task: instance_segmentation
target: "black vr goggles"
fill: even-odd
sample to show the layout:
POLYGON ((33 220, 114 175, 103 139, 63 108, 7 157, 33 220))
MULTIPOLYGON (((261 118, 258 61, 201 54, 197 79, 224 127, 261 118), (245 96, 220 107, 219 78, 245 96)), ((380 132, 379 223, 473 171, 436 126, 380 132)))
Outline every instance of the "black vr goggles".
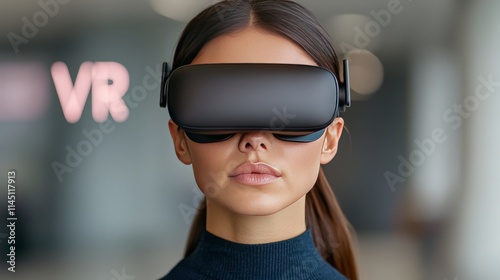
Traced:
POLYGON ((169 73, 168 64, 164 62, 161 88, 160 107, 167 107, 171 118, 179 127, 183 128, 187 135, 193 142, 208 143, 226 140, 237 132, 261 130, 272 132, 278 139, 295 142, 310 142, 319 139, 328 125, 351 104, 350 95, 349 70, 348 60, 344 60, 343 83, 339 82, 332 72, 324 68, 309 65, 241 63, 184 65, 169 73))

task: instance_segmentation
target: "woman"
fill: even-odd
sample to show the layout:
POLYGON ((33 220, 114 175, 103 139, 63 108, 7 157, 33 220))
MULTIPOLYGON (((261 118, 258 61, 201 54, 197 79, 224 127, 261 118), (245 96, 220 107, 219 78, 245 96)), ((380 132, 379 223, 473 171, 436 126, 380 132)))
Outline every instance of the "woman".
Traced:
MULTIPOLYGON (((206 197, 193 222, 184 259, 162 279, 346 279, 358 279, 349 225, 338 204, 320 166, 331 161, 336 154, 344 123, 342 118, 336 117, 317 141, 302 143, 281 140, 270 131, 237 131, 222 141, 207 143, 192 140, 183 129, 170 119, 169 126, 177 157, 183 164, 191 164, 197 184, 206 197)), ((309 11, 293 1, 283 0, 227 0, 219 2, 204 10, 187 25, 179 41, 174 57, 172 71, 187 64, 248 63, 299 64, 324 67, 339 77, 339 62, 328 36, 309 11)))

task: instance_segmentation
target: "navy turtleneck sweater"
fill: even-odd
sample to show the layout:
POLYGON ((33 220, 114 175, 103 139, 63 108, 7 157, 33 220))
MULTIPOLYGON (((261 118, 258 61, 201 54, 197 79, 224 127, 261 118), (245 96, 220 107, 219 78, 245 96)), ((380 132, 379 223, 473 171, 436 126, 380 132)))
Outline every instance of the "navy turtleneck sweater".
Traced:
POLYGON ((314 245, 310 228, 307 231, 296 237, 287 240, 263 244, 245 244, 235 243, 213 235, 205 230, 202 234, 200 241, 193 253, 177 264, 162 280, 204 280, 208 279, 229 280, 292 280, 297 279, 320 280, 345 280, 347 279, 321 257, 314 245))

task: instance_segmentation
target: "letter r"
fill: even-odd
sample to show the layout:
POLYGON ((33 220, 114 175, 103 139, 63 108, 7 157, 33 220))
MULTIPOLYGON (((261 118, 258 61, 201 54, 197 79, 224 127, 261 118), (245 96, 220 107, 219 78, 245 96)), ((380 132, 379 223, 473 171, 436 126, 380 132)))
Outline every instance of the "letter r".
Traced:
POLYGON ((100 122, 104 122, 108 116, 108 111, 115 121, 122 122, 128 118, 129 111, 123 98, 127 91, 129 86, 129 74, 126 68, 122 65, 116 62, 95 62, 92 73, 93 78, 92 91, 92 114, 95 121, 100 122), (112 84, 109 83, 111 80, 112 84))

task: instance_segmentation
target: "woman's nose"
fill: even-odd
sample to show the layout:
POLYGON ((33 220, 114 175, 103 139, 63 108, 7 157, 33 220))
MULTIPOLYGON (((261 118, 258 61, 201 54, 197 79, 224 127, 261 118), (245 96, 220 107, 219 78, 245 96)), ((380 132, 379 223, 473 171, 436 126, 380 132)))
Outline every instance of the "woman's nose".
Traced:
POLYGON ((243 133, 240 141, 239 148, 242 152, 255 151, 268 151, 271 146, 271 142, 269 138, 272 137, 271 133, 259 131, 254 131, 256 132, 251 132, 243 133))

